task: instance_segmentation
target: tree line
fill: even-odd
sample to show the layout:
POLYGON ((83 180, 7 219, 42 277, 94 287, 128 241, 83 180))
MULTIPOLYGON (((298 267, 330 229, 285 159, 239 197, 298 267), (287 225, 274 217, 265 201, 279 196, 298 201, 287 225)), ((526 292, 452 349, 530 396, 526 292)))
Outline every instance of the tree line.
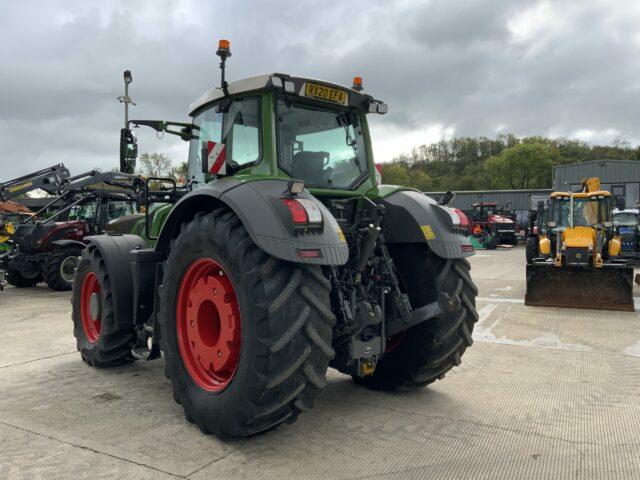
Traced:
POLYGON ((531 189, 552 187, 552 168, 556 165, 606 159, 640 160, 640 147, 634 147, 626 140, 618 139, 611 145, 592 145, 580 140, 537 136, 520 138, 512 134, 500 134, 496 138, 480 137, 455 137, 434 143, 413 148, 410 153, 401 155, 382 165, 383 183, 408 186, 424 191, 503 189, 531 189))

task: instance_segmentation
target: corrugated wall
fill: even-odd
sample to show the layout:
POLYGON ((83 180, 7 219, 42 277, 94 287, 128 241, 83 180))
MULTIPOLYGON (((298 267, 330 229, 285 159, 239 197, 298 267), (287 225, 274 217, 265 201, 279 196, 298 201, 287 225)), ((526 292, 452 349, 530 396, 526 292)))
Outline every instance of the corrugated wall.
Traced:
POLYGON ((578 191, 582 180, 591 177, 600 177, 602 188, 609 191, 618 196, 624 196, 627 208, 635 207, 640 199, 640 161, 618 160, 600 160, 553 167, 554 189, 564 191, 578 191))

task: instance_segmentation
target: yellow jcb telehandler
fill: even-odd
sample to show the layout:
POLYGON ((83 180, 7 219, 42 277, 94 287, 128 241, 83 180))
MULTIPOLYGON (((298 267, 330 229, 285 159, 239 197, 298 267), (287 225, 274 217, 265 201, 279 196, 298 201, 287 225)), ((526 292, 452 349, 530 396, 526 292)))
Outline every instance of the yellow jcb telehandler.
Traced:
POLYGON ((533 248, 534 254, 528 256, 526 271, 526 283, 525 305, 613 310, 634 311, 633 292, 633 269, 620 257, 621 247, 620 239, 614 235, 613 216, 614 199, 608 191, 601 190, 599 178, 591 178, 582 181, 582 192, 553 192, 548 201, 548 214, 537 228, 537 245, 533 248))

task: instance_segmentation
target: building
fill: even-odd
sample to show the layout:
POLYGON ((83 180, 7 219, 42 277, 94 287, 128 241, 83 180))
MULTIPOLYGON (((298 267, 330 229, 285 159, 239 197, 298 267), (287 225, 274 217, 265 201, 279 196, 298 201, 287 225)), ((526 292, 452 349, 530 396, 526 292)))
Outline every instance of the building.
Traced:
MULTIPOLYGON (((532 189, 530 190, 494 190, 472 191, 456 191, 456 196, 449 204, 450 206, 461 209, 466 213, 470 213, 473 204, 481 202, 493 202, 502 207, 508 207, 514 210, 521 225, 526 225, 528 218, 530 208, 535 208, 537 200, 544 200, 552 193, 553 189, 532 189)), ((424 192, 429 196, 437 200, 446 192, 424 192)))
POLYGON ((580 191, 582 180, 591 177, 599 177, 601 182, 601 189, 610 191, 617 198, 623 198, 627 208, 636 208, 640 199, 640 161, 630 160, 610 160, 605 159, 578 163, 555 166, 553 170, 553 181, 554 189, 560 191, 580 191))

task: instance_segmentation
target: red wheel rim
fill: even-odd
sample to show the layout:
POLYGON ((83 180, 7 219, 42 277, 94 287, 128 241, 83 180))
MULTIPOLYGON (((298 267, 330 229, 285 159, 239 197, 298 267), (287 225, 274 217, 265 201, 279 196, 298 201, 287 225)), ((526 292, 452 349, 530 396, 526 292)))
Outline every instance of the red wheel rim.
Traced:
POLYGON ((232 283, 220 264, 210 258, 202 258, 193 262, 187 269, 180 283, 176 305, 176 325, 179 351, 183 364, 191 377, 200 387, 207 391, 216 392, 223 390, 229 385, 236 371, 240 355, 241 339, 241 320, 238 302, 232 283))
POLYGON ((84 278, 81 289, 81 321, 84 333, 89 343, 95 344, 99 338, 101 326, 101 321, 99 307, 100 301, 99 297, 100 293, 100 285, 96 275, 90 271, 84 278), (93 300, 93 309, 92 306, 92 298, 93 300))

